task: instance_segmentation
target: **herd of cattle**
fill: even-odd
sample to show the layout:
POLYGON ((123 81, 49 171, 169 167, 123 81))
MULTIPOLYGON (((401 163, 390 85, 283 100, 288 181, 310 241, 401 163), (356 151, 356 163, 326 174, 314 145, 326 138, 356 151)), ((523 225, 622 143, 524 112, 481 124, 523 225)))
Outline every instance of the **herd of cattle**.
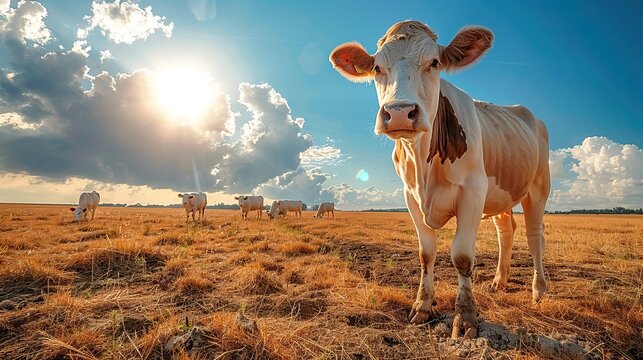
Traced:
MULTIPOLYGON (((178 194, 178 197, 182 199, 182 204, 186 212, 186 221, 187 223, 191 214, 193 221, 197 221, 194 215, 198 216, 199 221, 203 221, 205 211, 207 204, 207 195, 202 192, 196 193, 188 193, 178 194)), ((87 220, 88 211, 91 211, 91 219, 93 220, 96 209, 100 201, 100 196, 98 192, 94 191, 92 192, 83 192, 80 196, 78 206, 70 208, 74 221, 87 220)), ((303 207, 303 201, 281 200, 273 201, 269 210, 265 210, 270 219, 280 217, 284 217, 290 212, 292 212, 301 219, 303 207)), ((241 212, 242 218, 247 220, 249 212, 256 211, 257 219, 261 218, 263 213, 264 201, 263 196, 255 196, 243 195, 235 198, 238 202, 241 212)), ((314 218, 321 218, 327 213, 334 218, 334 203, 321 203, 314 218)))

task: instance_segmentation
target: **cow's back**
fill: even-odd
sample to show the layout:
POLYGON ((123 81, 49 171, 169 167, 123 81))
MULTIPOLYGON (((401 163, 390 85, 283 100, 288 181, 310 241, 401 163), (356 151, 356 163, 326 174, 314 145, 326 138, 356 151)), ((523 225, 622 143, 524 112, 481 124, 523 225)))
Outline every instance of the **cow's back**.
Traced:
POLYGON ((79 202, 79 207, 85 207, 83 208, 93 209, 97 207, 99 203, 100 199, 100 197, 98 193, 94 191, 92 193, 84 192, 80 195, 79 202))
MULTIPOLYGON (((492 183, 509 194, 513 205, 526 195, 538 171, 543 165, 548 167, 548 140, 545 126, 540 120, 536 119, 530 111, 522 106, 502 106, 476 101, 475 106, 481 129, 485 170, 492 183)), ((490 191, 494 188, 490 185, 490 191)))

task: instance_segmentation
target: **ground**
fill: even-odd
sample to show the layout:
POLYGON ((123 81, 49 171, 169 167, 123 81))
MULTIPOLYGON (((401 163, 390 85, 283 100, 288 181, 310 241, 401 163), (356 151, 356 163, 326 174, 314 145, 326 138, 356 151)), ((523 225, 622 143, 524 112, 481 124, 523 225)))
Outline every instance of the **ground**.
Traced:
POLYGON ((207 210, 203 224, 186 224, 183 209, 99 208, 93 221, 72 223, 68 207, 0 204, 0 359, 175 358, 179 359, 366 358, 643 358, 643 314, 641 304, 643 269, 643 216, 598 216, 546 215, 546 246, 545 265, 550 291, 541 304, 531 304, 532 265, 520 214, 508 290, 496 293, 489 290, 497 261, 497 242, 493 222, 483 219, 478 237, 473 291, 480 315, 480 337, 473 340, 450 339, 457 278, 449 257, 450 240, 455 232, 453 220, 441 231, 436 266, 438 319, 420 326, 409 325, 407 316, 416 293, 420 271, 415 231, 407 213, 372 213, 336 212, 336 219, 315 219, 312 212, 304 212, 302 219, 242 220, 238 211, 207 210))

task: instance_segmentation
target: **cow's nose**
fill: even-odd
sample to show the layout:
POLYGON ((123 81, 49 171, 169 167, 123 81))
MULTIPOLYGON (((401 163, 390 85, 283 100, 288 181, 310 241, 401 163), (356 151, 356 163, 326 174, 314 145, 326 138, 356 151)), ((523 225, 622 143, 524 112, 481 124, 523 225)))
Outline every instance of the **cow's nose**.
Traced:
POLYGON ((383 105, 380 110, 380 115, 385 125, 385 131, 409 130, 414 131, 419 117, 419 107, 417 104, 405 102, 394 102, 383 105))

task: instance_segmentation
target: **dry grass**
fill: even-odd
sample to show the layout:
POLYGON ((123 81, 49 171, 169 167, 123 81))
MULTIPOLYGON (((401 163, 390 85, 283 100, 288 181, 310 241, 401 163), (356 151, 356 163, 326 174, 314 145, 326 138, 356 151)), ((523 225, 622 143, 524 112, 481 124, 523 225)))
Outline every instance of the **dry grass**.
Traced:
POLYGON ((412 358, 507 358, 570 357, 564 353, 547 353, 530 342, 533 336, 577 343, 591 351, 590 357, 617 358, 639 358, 643 356, 641 295, 643 278, 643 216, 546 216, 546 268, 551 290, 539 305, 531 305, 531 264, 521 216, 514 246, 511 277, 507 291, 492 294, 488 289, 497 263, 497 242, 492 222, 483 220, 478 238, 473 291, 484 322, 502 329, 520 341, 476 352, 469 343, 455 342, 435 336, 452 316, 457 278, 449 257, 450 241, 455 231, 452 221, 441 231, 436 269, 436 310, 442 317, 438 324, 410 326, 405 318, 415 297, 419 274, 416 234, 407 213, 338 213, 335 220, 317 220, 307 211, 302 219, 242 221, 236 211, 207 211, 204 224, 184 224, 182 209, 100 208, 93 223, 71 223, 66 207, 0 205, 0 359, 36 358, 111 359, 122 358, 163 359, 412 358), (257 322, 258 331, 248 331, 235 319, 240 310, 257 322))

